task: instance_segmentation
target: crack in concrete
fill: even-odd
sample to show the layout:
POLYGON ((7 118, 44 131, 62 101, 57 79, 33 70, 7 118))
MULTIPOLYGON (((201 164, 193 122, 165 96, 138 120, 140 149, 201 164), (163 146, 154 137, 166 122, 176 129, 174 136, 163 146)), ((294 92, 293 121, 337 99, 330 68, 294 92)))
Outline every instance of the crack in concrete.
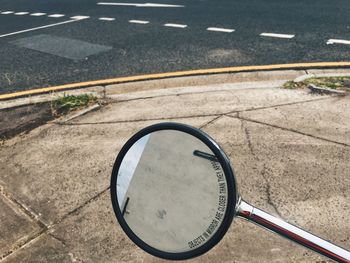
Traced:
POLYGON ((103 91, 102 94, 103 94, 102 98, 104 99, 108 98, 107 97, 106 93, 107 94, 106 90, 106 86, 101 86, 103 87, 103 91))
POLYGON ((245 135, 246 133, 246 137, 248 144, 248 146, 252 154, 255 156, 255 155, 251 141, 249 132, 246 126, 244 129, 245 135))
MULTIPOLYGON (((254 157, 254 158, 258 159, 255 154, 252 144, 249 131, 247 127, 245 126, 243 121, 241 119, 241 129, 244 131, 247 142, 248 143, 248 147, 251 153, 254 157)), ((239 117, 239 114, 238 115, 239 117)))
POLYGON ((277 205, 273 202, 271 194, 271 186, 267 178, 266 173, 268 169, 267 168, 266 164, 264 164, 263 171, 262 170, 261 174, 265 181, 266 185, 266 191, 267 201, 270 206, 272 206, 276 213, 280 218, 283 218, 281 214, 278 209, 277 205))
MULTIPOLYGON (((265 191, 267 198, 267 202, 275 211, 277 215, 281 218, 282 218, 281 214, 279 211, 277 206, 273 201, 271 194, 271 187, 266 175, 267 169, 267 167, 265 163, 264 164, 263 169, 261 173, 262 176, 264 181, 265 181, 266 187, 265 191)), ((253 145, 251 139, 250 133, 249 132, 248 127, 245 126, 244 120, 240 119, 241 125, 241 129, 245 134, 246 139, 248 144, 248 147, 250 151, 254 158, 255 159, 258 161, 260 160, 258 156, 256 154, 254 150, 253 145)), ((239 114, 237 114, 237 118, 239 118, 239 114)))
MULTIPOLYGON (((248 145, 248 147, 250 151, 254 158, 258 160, 259 159, 256 155, 251 141, 250 134, 248 129, 245 125, 244 120, 240 119, 240 114, 238 111, 236 119, 237 117, 240 121, 241 125, 240 129, 244 132, 248 145)), ((228 115, 226 116, 233 118, 232 116, 228 115)))

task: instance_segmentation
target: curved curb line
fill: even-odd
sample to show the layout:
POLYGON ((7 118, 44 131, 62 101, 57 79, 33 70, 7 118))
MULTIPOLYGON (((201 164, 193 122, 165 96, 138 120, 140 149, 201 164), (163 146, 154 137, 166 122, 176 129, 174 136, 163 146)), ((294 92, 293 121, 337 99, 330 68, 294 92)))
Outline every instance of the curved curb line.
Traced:
POLYGON ((350 67, 350 62, 317 62, 313 63, 300 63, 284 64, 264 65, 248 66, 230 67, 220 68, 204 69, 172 72, 132 76, 107 79, 75 83, 68 84, 44 88, 41 88, 11 93, 0 95, 0 100, 7 100, 25 96, 29 96, 57 91, 61 91, 94 86, 115 84, 138 81, 144 80, 165 79, 163 78, 179 77, 199 75, 213 74, 226 73, 243 72, 262 71, 275 70, 288 69, 292 70, 293 69, 338 68, 350 67))

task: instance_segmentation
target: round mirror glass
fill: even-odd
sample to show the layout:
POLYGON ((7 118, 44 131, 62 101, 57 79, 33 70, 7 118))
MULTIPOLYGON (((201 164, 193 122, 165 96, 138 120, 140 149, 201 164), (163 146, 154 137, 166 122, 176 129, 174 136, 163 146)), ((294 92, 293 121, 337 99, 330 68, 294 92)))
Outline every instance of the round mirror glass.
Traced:
POLYGON ((174 259, 182 259, 192 257, 205 252, 215 245, 222 237, 227 230, 232 220, 236 199, 235 186, 232 171, 227 171, 229 164, 219 147, 204 133, 196 129, 178 124, 164 124, 150 127, 135 135, 124 147, 118 157, 113 171, 111 188, 113 205, 119 221, 124 230, 135 243, 148 252, 159 257, 174 259))

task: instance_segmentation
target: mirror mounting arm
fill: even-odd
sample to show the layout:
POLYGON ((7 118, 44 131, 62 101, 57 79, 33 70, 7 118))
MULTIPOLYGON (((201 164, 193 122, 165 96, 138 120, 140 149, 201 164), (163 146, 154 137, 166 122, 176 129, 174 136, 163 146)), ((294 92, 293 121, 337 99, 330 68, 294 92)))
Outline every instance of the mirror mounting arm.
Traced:
POLYGON ((238 207, 237 205, 236 212, 237 216, 238 216, 249 221, 250 221, 250 216, 252 215, 254 208, 254 207, 243 200, 242 200, 240 196, 238 203, 238 207))
POLYGON ((276 233, 305 247, 310 249, 335 261, 345 263, 350 263, 350 252, 327 241, 291 224, 286 222, 251 205, 242 200, 240 200, 237 207, 236 212, 238 216, 254 223, 272 232, 276 233))

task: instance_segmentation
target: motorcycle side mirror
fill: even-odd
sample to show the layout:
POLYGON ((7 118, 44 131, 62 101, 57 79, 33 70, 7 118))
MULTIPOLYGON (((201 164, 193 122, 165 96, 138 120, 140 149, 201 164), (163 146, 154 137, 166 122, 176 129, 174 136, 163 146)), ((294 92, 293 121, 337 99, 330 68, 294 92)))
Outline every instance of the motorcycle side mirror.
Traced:
POLYGON ((134 135, 123 147, 118 155, 114 165, 111 180, 111 197, 114 211, 120 225, 124 231, 133 242, 148 253, 161 258, 175 260, 183 260, 198 256, 208 251, 216 245, 226 233, 235 217, 240 217, 281 235, 329 258, 339 262, 350 262, 350 252, 269 214, 245 202, 238 193, 234 172, 229 160, 225 153, 213 139, 201 130, 180 123, 160 123, 143 129, 134 135))

